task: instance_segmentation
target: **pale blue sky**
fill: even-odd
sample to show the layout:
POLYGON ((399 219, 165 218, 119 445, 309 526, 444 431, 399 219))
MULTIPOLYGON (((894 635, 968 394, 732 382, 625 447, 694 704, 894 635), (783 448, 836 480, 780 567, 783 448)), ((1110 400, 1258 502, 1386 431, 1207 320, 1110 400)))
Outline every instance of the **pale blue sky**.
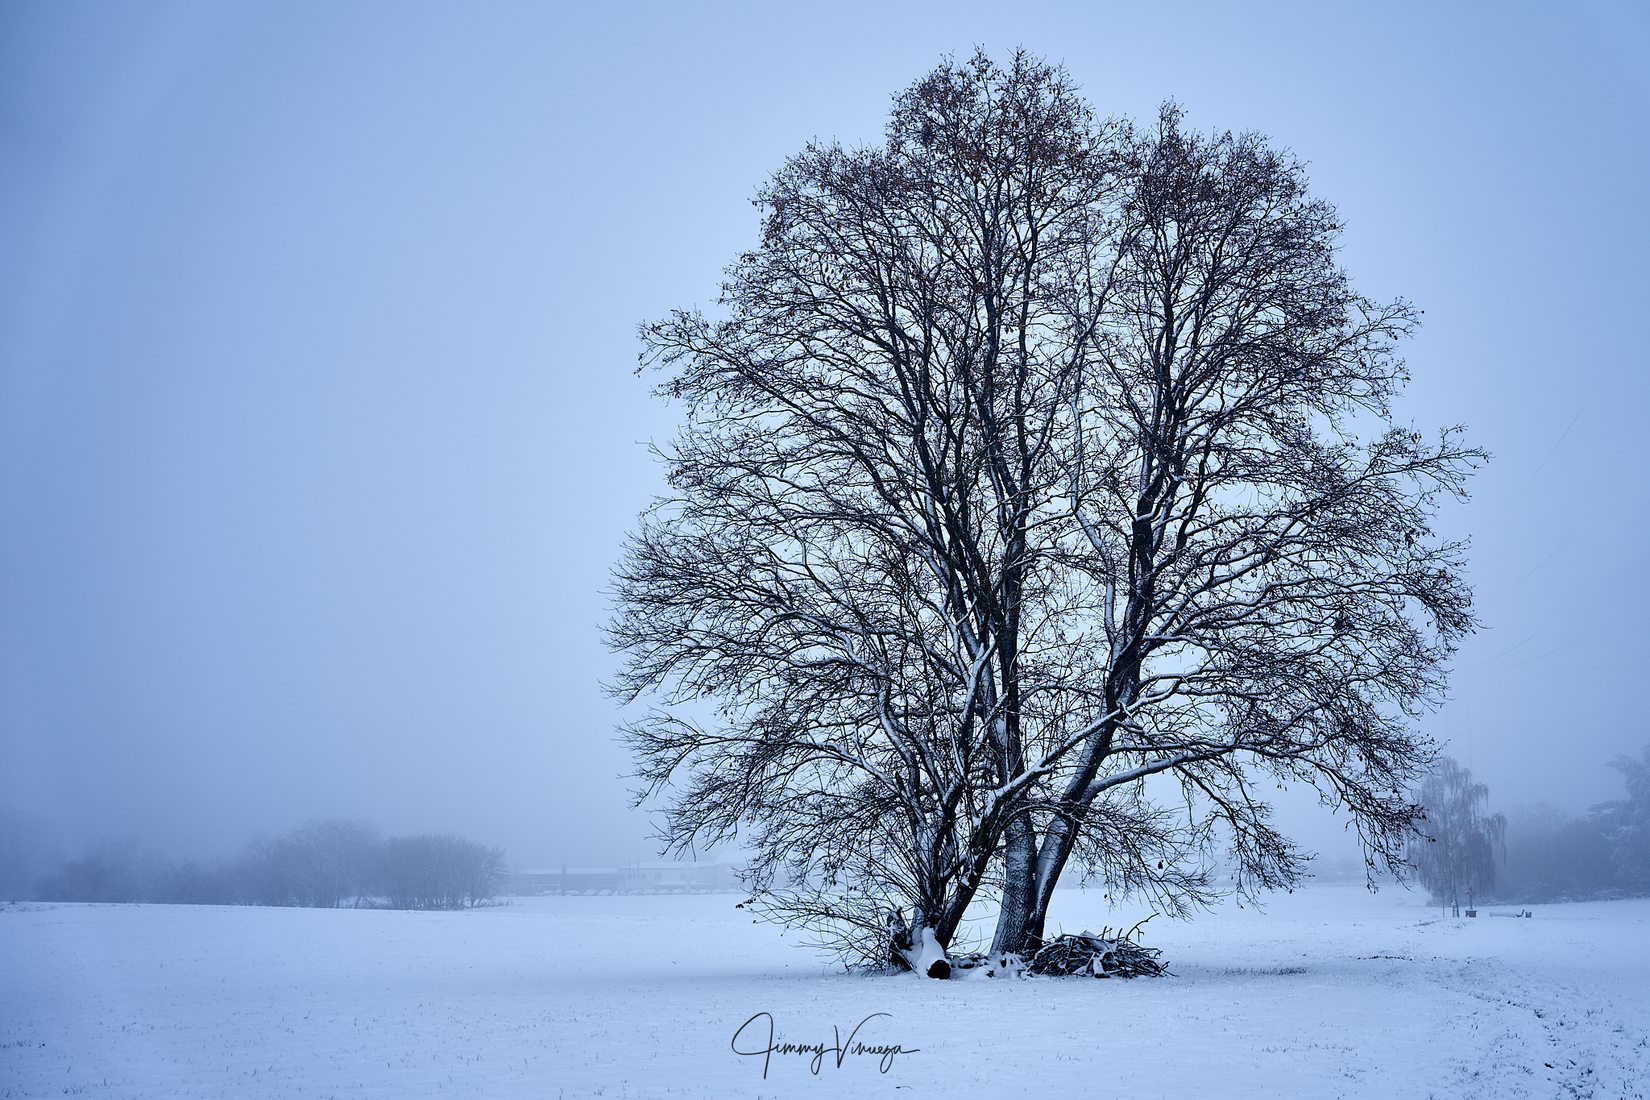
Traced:
POLYGON ((10 3, 0 14, 0 804, 51 823, 69 847, 112 833, 177 851, 216 852, 315 814, 369 815, 387 830, 450 829, 502 844, 524 862, 645 857, 645 825, 627 811, 598 632, 608 565, 657 478, 638 441, 669 437, 675 417, 633 375, 636 322, 713 298, 721 266, 756 238, 750 194, 811 136, 877 141, 890 97, 950 52, 1029 50, 1067 65, 1100 113, 1143 117, 1173 96, 1196 126, 1260 130, 1295 151, 1348 222, 1344 261, 1368 294, 1410 296, 1426 309, 1402 414, 1425 426, 1464 421, 1496 459, 1446 526, 1474 536, 1473 573, 1488 629, 1461 652, 1454 703, 1429 723, 1508 805, 1544 798, 1572 809, 1613 793, 1606 759, 1650 742, 1638 684, 1650 670, 1645 426, 1650 370, 1642 335, 1650 242, 1650 5, 953 5, 614 5, 10 3))

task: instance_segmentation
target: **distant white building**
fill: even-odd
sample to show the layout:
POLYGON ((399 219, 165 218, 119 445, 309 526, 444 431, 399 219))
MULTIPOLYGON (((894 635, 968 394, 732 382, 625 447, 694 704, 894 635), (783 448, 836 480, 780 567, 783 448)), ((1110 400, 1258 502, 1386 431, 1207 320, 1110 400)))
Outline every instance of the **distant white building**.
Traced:
POLYGON ((726 864, 690 862, 664 862, 647 864, 637 864, 620 869, 622 891, 634 893, 705 892, 731 891, 739 889, 739 884, 732 867, 726 864))
POLYGON ((619 891, 620 877, 617 868, 570 868, 563 866, 558 869, 517 869, 508 876, 505 888, 507 893, 516 896, 532 896, 544 894, 610 894, 619 891))
POLYGON ((681 862, 638 863, 623 867, 597 868, 551 868, 519 869, 511 872, 506 885, 507 893, 518 896, 549 894, 677 893, 736 892, 740 887, 735 868, 726 863, 681 862))

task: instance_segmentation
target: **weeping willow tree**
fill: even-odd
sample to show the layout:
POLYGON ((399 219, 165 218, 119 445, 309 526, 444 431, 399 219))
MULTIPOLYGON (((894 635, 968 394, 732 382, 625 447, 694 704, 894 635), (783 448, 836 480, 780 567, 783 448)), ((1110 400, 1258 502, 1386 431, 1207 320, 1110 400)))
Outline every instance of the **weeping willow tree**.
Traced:
POLYGON ((1424 816, 1418 835, 1410 843, 1408 861, 1437 904, 1449 906, 1458 917, 1463 894, 1470 905, 1475 897, 1488 896, 1493 889, 1498 854, 1504 860, 1505 817, 1501 813, 1487 814, 1488 787, 1472 779, 1471 773, 1449 757, 1441 757, 1415 794, 1424 816))

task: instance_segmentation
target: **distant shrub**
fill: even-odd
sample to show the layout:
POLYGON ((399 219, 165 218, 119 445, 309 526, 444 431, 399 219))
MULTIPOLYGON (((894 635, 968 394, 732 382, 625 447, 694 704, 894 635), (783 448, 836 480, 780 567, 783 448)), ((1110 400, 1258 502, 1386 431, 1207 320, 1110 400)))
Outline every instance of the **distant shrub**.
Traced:
POLYGON ((472 906, 497 894, 504 877, 503 849, 487 847, 453 835, 423 835, 385 840, 378 852, 377 892, 387 898, 392 909, 454 909, 472 906))

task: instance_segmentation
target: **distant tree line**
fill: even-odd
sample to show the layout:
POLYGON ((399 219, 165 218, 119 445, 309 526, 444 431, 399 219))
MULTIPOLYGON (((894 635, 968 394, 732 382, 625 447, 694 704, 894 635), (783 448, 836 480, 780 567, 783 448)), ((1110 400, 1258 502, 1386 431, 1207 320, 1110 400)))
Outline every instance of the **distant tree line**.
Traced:
POLYGON ((1631 896, 1650 896, 1650 745, 1638 758, 1622 756, 1609 765, 1624 776, 1626 797, 1598 804, 1582 815, 1567 816, 1547 805, 1521 808, 1509 816, 1506 867, 1496 894, 1510 900, 1536 902, 1631 896))
POLYGON ((1508 814, 1487 813, 1488 790, 1455 762, 1445 758, 1416 795, 1427 816, 1408 859, 1436 903, 1448 905, 1472 898, 1517 903, 1547 903, 1650 895, 1650 748, 1638 758, 1620 756, 1609 765, 1623 774, 1627 796, 1596 805, 1580 815, 1567 815, 1546 804, 1521 807, 1508 814))
POLYGON ((474 906, 498 894, 505 875, 503 850, 449 834, 382 838, 369 822, 328 819, 312 822, 279 837, 254 840, 234 860, 214 865, 172 860, 150 853, 139 853, 133 845, 104 844, 81 857, 64 862, 58 870, 39 880, 33 893, 38 900, 59 901, 230 904, 332 908, 345 906, 405 909, 456 909, 474 906))

